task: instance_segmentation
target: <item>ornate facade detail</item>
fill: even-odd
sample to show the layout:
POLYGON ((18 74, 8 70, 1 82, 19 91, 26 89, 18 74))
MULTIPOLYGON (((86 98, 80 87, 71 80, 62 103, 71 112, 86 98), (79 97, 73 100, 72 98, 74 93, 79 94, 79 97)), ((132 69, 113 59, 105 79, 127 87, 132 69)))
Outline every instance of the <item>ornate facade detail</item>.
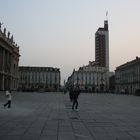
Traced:
POLYGON ((107 72, 105 67, 101 67, 94 64, 96 63, 90 61, 88 65, 78 68, 80 69, 76 71, 74 70, 72 74, 68 79, 67 83, 66 84, 67 87, 71 87, 75 85, 76 84, 78 84, 80 86, 80 90, 84 92, 105 92, 108 88, 108 81, 107 72))
POLYGON ((10 32, 8 32, 7 36, 6 33, 6 29, 5 27, 3 32, 2 33, 1 27, 2 23, 0 23, 0 90, 4 90, 8 89, 12 90, 16 90, 18 86, 18 78, 19 80, 18 74, 18 70, 19 56, 20 58, 19 51, 19 47, 15 46, 13 43, 12 41, 11 43, 10 36, 10 32))

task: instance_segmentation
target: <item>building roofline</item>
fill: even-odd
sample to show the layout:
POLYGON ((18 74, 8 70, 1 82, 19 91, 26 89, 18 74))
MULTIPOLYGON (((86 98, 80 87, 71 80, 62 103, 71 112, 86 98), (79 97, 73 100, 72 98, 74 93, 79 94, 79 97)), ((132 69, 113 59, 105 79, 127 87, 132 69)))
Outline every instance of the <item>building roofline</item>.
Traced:
POLYGON ((140 57, 135 57, 137 58, 133 60, 125 63, 117 67, 116 66, 116 70, 123 68, 125 68, 125 67, 135 63, 140 62, 140 57))

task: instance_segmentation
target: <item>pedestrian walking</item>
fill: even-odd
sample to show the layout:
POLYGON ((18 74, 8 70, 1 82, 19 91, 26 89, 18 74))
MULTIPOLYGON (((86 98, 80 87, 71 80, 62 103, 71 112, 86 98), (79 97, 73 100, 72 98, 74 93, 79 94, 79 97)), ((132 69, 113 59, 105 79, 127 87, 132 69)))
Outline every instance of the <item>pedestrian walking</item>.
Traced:
POLYGON ((72 107, 73 111, 75 108, 78 112, 78 97, 80 93, 79 86, 77 84, 74 88, 73 93, 73 103, 72 107))
POLYGON ((7 108, 11 108, 11 102, 12 98, 11 95, 11 91, 6 90, 6 95, 7 101, 4 105, 4 109, 7 105, 7 108))

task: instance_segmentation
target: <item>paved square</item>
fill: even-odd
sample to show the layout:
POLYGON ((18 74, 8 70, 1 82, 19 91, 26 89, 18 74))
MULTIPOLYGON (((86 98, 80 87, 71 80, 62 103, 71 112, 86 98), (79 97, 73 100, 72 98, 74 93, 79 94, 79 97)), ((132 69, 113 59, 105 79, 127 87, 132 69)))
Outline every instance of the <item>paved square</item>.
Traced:
POLYGON ((71 107, 72 103, 70 102, 68 94, 56 93, 28 93, 18 92, 12 93, 12 108, 8 109, 3 107, 3 105, 6 101, 5 97, 3 92, 0 92, 0 140, 140 140, 140 97, 134 96, 121 95, 113 94, 91 94, 81 93, 79 97, 79 112, 72 111, 71 107))

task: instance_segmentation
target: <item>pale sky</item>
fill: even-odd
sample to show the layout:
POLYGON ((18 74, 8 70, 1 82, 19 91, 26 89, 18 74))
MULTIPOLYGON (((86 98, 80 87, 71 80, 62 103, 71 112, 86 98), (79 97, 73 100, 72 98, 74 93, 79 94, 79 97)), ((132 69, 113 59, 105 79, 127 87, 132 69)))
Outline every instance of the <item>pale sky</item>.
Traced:
POLYGON ((104 27, 104 21, 106 18, 106 11, 108 11, 109 33, 110 71, 114 71, 116 67, 122 64, 132 60, 137 56, 140 56, 140 0, 0 0, 0 22, 4 22, 2 28, 6 27, 8 32, 9 30, 13 34, 15 42, 20 46, 20 56, 21 54, 19 65, 22 66, 35 66, 54 67, 59 67, 61 72, 61 76, 62 84, 65 78, 66 80, 71 75, 74 68, 77 70, 80 66, 87 65, 89 61, 95 61, 95 33, 99 27, 104 27))

